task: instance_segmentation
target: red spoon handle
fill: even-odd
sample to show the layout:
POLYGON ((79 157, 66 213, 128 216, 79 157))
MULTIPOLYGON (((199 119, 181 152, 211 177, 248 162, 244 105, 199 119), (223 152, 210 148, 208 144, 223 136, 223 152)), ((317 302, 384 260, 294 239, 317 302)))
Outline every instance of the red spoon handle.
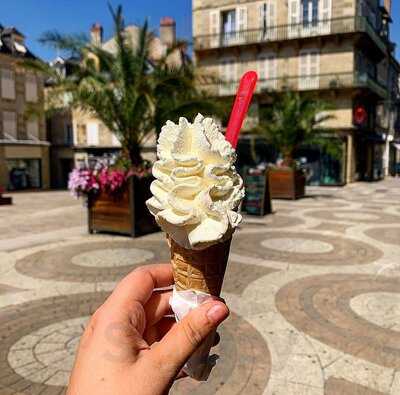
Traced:
POLYGON ((236 148, 239 137, 240 130, 249 107, 256 85, 258 77, 256 71, 249 71, 244 74, 241 79, 229 121, 226 133, 226 140, 230 142, 233 147, 236 148))

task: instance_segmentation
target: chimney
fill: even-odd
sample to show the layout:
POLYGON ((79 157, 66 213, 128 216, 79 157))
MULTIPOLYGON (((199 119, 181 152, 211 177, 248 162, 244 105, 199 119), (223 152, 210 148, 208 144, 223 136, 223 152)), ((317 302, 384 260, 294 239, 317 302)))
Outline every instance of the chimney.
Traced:
POLYGON ((170 17, 163 17, 160 22, 160 38, 162 43, 164 44, 168 47, 170 47, 174 45, 176 41, 176 24, 174 19, 170 17))
POLYGON ((96 23, 92 25, 90 32, 91 39, 91 43, 95 45, 100 45, 103 41, 103 28, 101 24, 100 23, 96 23))
POLYGON ((384 0, 384 7, 389 15, 390 17, 391 15, 392 1, 390 0, 384 0))

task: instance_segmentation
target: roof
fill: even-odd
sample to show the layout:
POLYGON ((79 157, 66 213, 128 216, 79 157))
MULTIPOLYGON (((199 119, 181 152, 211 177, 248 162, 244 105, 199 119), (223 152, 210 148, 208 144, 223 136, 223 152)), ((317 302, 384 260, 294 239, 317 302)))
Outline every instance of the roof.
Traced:
POLYGON ((12 26, 13 27, 3 27, 2 30, 2 35, 7 35, 14 34, 22 37, 25 38, 25 36, 19 30, 12 26))
POLYGON ((0 23, 0 53, 9 55, 14 57, 23 58, 27 58, 36 59, 36 57, 27 47, 23 41, 25 36, 18 30, 14 27, 3 27, 0 23), (22 37, 22 41, 13 39, 12 35, 22 37))

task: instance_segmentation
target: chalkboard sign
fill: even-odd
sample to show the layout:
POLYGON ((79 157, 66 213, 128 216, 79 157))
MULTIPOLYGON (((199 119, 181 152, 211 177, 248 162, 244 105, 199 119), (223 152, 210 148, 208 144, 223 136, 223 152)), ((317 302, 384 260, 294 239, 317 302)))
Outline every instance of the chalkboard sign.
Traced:
POLYGON ((271 198, 270 196, 268 171, 259 169, 254 169, 248 168, 244 176, 244 179, 246 191, 246 195, 244 205, 244 210, 249 214, 254 215, 263 216, 272 212, 271 198))

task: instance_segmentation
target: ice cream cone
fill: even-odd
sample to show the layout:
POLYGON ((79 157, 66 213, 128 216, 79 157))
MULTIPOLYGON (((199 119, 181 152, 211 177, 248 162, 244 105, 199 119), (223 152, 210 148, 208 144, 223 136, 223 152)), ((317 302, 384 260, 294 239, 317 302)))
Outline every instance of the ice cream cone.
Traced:
POLYGON ((202 250, 190 250, 182 247, 171 238, 169 238, 170 249, 171 253, 171 261, 173 268, 175 287, 177 291, 190 290, 200 291, 215 296, 219 296, 221 291, 224 276, 229 255, 231 238, 223 242, 215 244, 202 250))
MULTIPOLYGON (((220 295, 230 250, 231 237, 225 241, 202 250, 191 250, 183 248, 171 238, 167 236, 170 247, 175 287, 175 292, 195 291, 214 296, 220 295)), ((216 332, 214 330, 204 341, 188 361, 184 369, 189 376, 197 380, 202 381, 207 380, 215 361, 210 355, 211 346, 213 346, 216 332)))

